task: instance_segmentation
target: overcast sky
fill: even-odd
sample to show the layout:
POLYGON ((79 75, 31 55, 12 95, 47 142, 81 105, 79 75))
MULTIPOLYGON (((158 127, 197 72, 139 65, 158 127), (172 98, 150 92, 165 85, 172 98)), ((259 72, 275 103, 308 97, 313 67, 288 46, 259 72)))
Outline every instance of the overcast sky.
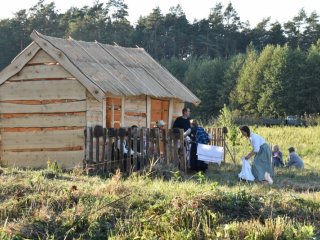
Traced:
MULTIPOLYGON (((190 23, 192 23, 194 19, 200 19, 207 18, 211 9, 219 2, 221 2, 225 8, 230 1, 237 12, 242 22, 249 21, 252 27, 254 26, 264 18, 271 17, 271 22, 279 21, 281 23, 291 20, 295 16, 297 15, 300 9, 304 8, 308 15, 313 11, 316 11, 320 15, 320 0, 222 0, 218 1, 214 0, 123 0, 128 5, 129 19, 132 25, 138 20, 139 16, 147 16, 155 7, 159 6, 163 14, 167 13, 170 7, 180 4, 186 15, 190 23)), ((14 13, 22 9, 28 9, 36 4, 39 0, 9 0, 4 3, 0 9, 0 19, 9 18, 13 17, 14 13)), ((93 0, 55 0, 56 9, 63 13, 72 6, 78 7, 80 8, 86 5, 91 7, 95 1, 93 0)), ((45 3, 53 2, 49 0, 45 0, 45 3)), ((106 3, 109 0, 102 1, 98 1, 106 3)))

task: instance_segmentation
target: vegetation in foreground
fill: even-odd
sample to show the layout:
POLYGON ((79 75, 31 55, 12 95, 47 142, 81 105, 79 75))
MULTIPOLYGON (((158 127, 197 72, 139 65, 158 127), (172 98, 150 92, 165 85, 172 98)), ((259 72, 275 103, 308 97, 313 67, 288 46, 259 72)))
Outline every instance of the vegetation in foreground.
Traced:
MULTIPOLYGON (((237 178, 241 165, 235 165, 229 160, 220 166, 210 165, 209 171, 205 174, 185 175, 170 166, 157 165, 141 174, 135 174, 128 178, 123 177, 119 172, 109 177, 83 175, 81 170, 63 174, 56 165, 48 165, 48 169, 36 171, 7 168, 1 169, 0 182, 0 239, 7 239, 315 239, 320 237, 320 180, 319 167, 316 163, 319 153, 312 141, 317 140, 312 137, 304 139, 298 129, 293 128, 256 128, 256 132, 263 133, 270 140, 279 133, 291 145, 297 146, 302 140, 300 151, 307 164, 305 170, 277 169, 274 185, 270 186, 253 183, 239 182, 237 178), (310 148, 307 152, 304 148, 310 148)), ((320 127, 299 129, 317 134, 320 127)), ((240 145, 245 148, 247 143, 240 140, 240 145)))

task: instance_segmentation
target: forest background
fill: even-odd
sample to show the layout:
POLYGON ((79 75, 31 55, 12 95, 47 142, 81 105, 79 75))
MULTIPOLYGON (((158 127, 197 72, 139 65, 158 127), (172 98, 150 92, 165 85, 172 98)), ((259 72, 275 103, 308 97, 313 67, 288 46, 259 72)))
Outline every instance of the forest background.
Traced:
POLYGON ((207 122, 216 117, 225 105, 229 107, 235 117, 267 118, 282 118, 289 115, 319 116, 320 108, 320 27, 319 16, 315 11, 308 15, 302 8, 293 19, 282 24, 278 22, 271 22, 269 18, 263 19, 252 29, 247 22, 242 22, 236 11, 230 2, 226 7, 219 3, 212 8, 208 17, 191 23, 187 19, 185 13, 179 5, 173 6, 167 14, 163 15, 160 8, 155 8, 146 16, 141 16, 136 25, 132 25, 128 20, 128 7, 124 0, 110 0, 105 3, 96 2, 91 6, 86 6, 82 8, 72 7, 62 14, 57 10, 54 2, 46 4, 41 0, 29 9, 23 9, 15 13, 14 17, 0 20, 0 70, 7 66, 15 56, 31 43, 30 34, 34 29, 43 34, 64 38, 71 37, 76 40, 93 41, 109 44, 116 44, 127 47, 142 47, 200 98, 202 102, 199 106, 190 106, 194 117, 200 118, 203 122, 207 122))

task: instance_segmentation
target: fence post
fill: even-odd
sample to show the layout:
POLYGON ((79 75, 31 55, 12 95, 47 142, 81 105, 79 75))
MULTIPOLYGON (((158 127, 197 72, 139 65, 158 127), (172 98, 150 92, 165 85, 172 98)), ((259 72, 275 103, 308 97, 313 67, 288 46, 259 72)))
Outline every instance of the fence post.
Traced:
POLYGON ((88 139, 87 141, 88 137, 88 127, 85 127, 84 130, 84 141, 85 149, 83 163, 83 171, 86 168, 88 156, 88 139))
POLYGON ((86 158, 87 156, 86 162, 90 164, 94 163, 93 162, 93 134, 92 127, 87 127, 87 132, 86 130, 87 135, 86 140, 87 138, 87 147, 86 152, 87 150, 86 158))
POLYGON ((145 147, 144 140, 144 128, 141 128, 140 131, 140 140, 139 138, 140 148, 139 146, 140 152, 139 161, 140 165, 140 169, 144 169, 145 166, 144 161, 145 156, 144 145, 145 147))
POLYGON ((171 163, 172 161, 172 153, 171 149, 172 139, 171 137, 172 133, 172 129, 168 129, 167 131, 166 129, 166 150, 167 164, 171 163))
POLYGON ((107 160, 105 164, 106 166, 106 170, 109 172, 111 172, 111 166, 113 162, 115 157, 113 156, 115 155, 114 150, 114 144, 115 146, 113 139, 114 141, 115 135, 115 130, 114 128, 110 128, 108 129, 107 130, 108 137, 107 148, 107 160))
POLYGON ((150 165, 150 155, 151 157, 150 150, 150 130, 148 127, 146 130, 146 160, 145 164, 150 165))
POLYGON ((210 141, 210 145, 214 145, 214 138, 213 140, 214 135, 213 128, 211 128, 209 129, 211 137, 210 141))
POLYGON ((111 169, 119 167, 119 159, 118 142, 119 138, 118 133, 119 133, 118 129, 115 128, 114 131, 115 135, 114 136, 113 148, 114 158, 111 163, 111 169))
MULTIPOLYGON (((224 151, 224 158, 223 160, 225 164, 226 160, 225 162, 226 155, 226 135, 228 132, 228 131, 227 127, 223 127, 222 130, 222 144, 224 151)), ((231 155, 232 160, 233 160, 233 156, 231 155)))
POLYGON ((162 163, 162 159, 160 158, 160 131, 159 130, 161 130, 159 128, 154 128, 154 133, 155 133, 155 154, 158 160, 160 158, 160 163, 162 163))
POLYGON ((99 136, 95 137, 96 139, 96 157, 95 155, 96 159, 96 165, 97 163, 96 167, 100 168, 98 167, 99 165, 98 166, 99 163, 99 155, 100 151, 99 153, 100 147, 99 140, 99 136))
POLYGON ((102 144, 102 149, 101 158, 100 160, 104 174, 106 170, 105 165, 105 161, 106 145, 106 138, 107 140, 106 135, 107 133, 106 128, 103 128, 102 144))
POLYGON ((168 130, 166 129, 162 129, 162 136, 163 152, 163 160, 164 158, 167 164, 168 162, 168 143, 167 145, 168 141, 167 139, 168 135, 168 130))
MULTIPOLYGON (((118 157, 119 157, 119 159, 118 166, 121 172, 124 172, 124 161, 126 160, 125 157, 124 152, 125 144, 126 129, 124 128, 120 128, 118 129, 118 133, 119 139, 117 140, 117 144, 118 146, 118 141, 120 141, 120 146, 119 153, 120 153, 118 157)), ((129 144, 131 143, 126 143, 129 144)))
POLYGON ((131 174, 132 170, 132 161, 131 163, 132 157, 131 158, 132 152, 132 145, 133 139, 132 134, 133 134, 132 132, 133 128, 128 128, 128 138, 127 140, 129 145, 127 146, 129 146, 128 151, 126 162, 126 172, 129 176, 131 174))
POLYGON ((213 133, 213 137, 214 135, 213 140, 213 145, 218 146, 217 142, 218 144, 218 135, 217 128, 214 128, 212 129, 213 133))
POLYGON ((137 139, 138 132, 138 128, 134 128, 132 129, 133 143, 133 147, 132 145, 133 149, 132 148, 133 152, 133 171, 137 171, 137 148, 138 150, 137 146, 138 138, 137 139))
POLYGON ((180 150, 181 155, 179 159, 180 159, 181 168, 185 173, 187 172, 186 159, 186 152, 184 138, 184 130, 182 129, 180 129, 179 137, 180 143, 180 150))
POLYGON ((150 129, 149 140, 149 154, 150 152, 149 157, 149 162, 151 157, 152 159, 152 161, 156 161, 155 156, 155 129, 153 128, 154 129, 150 129))
POLYGON ((173 129, 171 129, 169 137, 169 141, 170 155, 170 160, 172 161, 170 161, 173 165, 175 162, 175 151, 174 147, 178 147, 174 145, 174 134, 173 129))

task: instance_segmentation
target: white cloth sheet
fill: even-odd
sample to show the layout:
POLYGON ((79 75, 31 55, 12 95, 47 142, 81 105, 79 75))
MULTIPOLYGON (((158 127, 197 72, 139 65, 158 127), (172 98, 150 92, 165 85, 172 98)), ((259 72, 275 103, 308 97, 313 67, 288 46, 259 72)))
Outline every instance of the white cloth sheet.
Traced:
POLYGON ((198 143, 197 150, 198 160, 208 162, 221 164, 224 158, 224 148, 222 147, 215 146, 203 144, 198 143))
POLYGON ((244 158, 242 158, 242 167, 241 171, 238 175, 238 177, 244 180, 250 181, 254 181, 255 178, 254 177, 252 173, 251 166, 249 160, 247 160, 244 158))

